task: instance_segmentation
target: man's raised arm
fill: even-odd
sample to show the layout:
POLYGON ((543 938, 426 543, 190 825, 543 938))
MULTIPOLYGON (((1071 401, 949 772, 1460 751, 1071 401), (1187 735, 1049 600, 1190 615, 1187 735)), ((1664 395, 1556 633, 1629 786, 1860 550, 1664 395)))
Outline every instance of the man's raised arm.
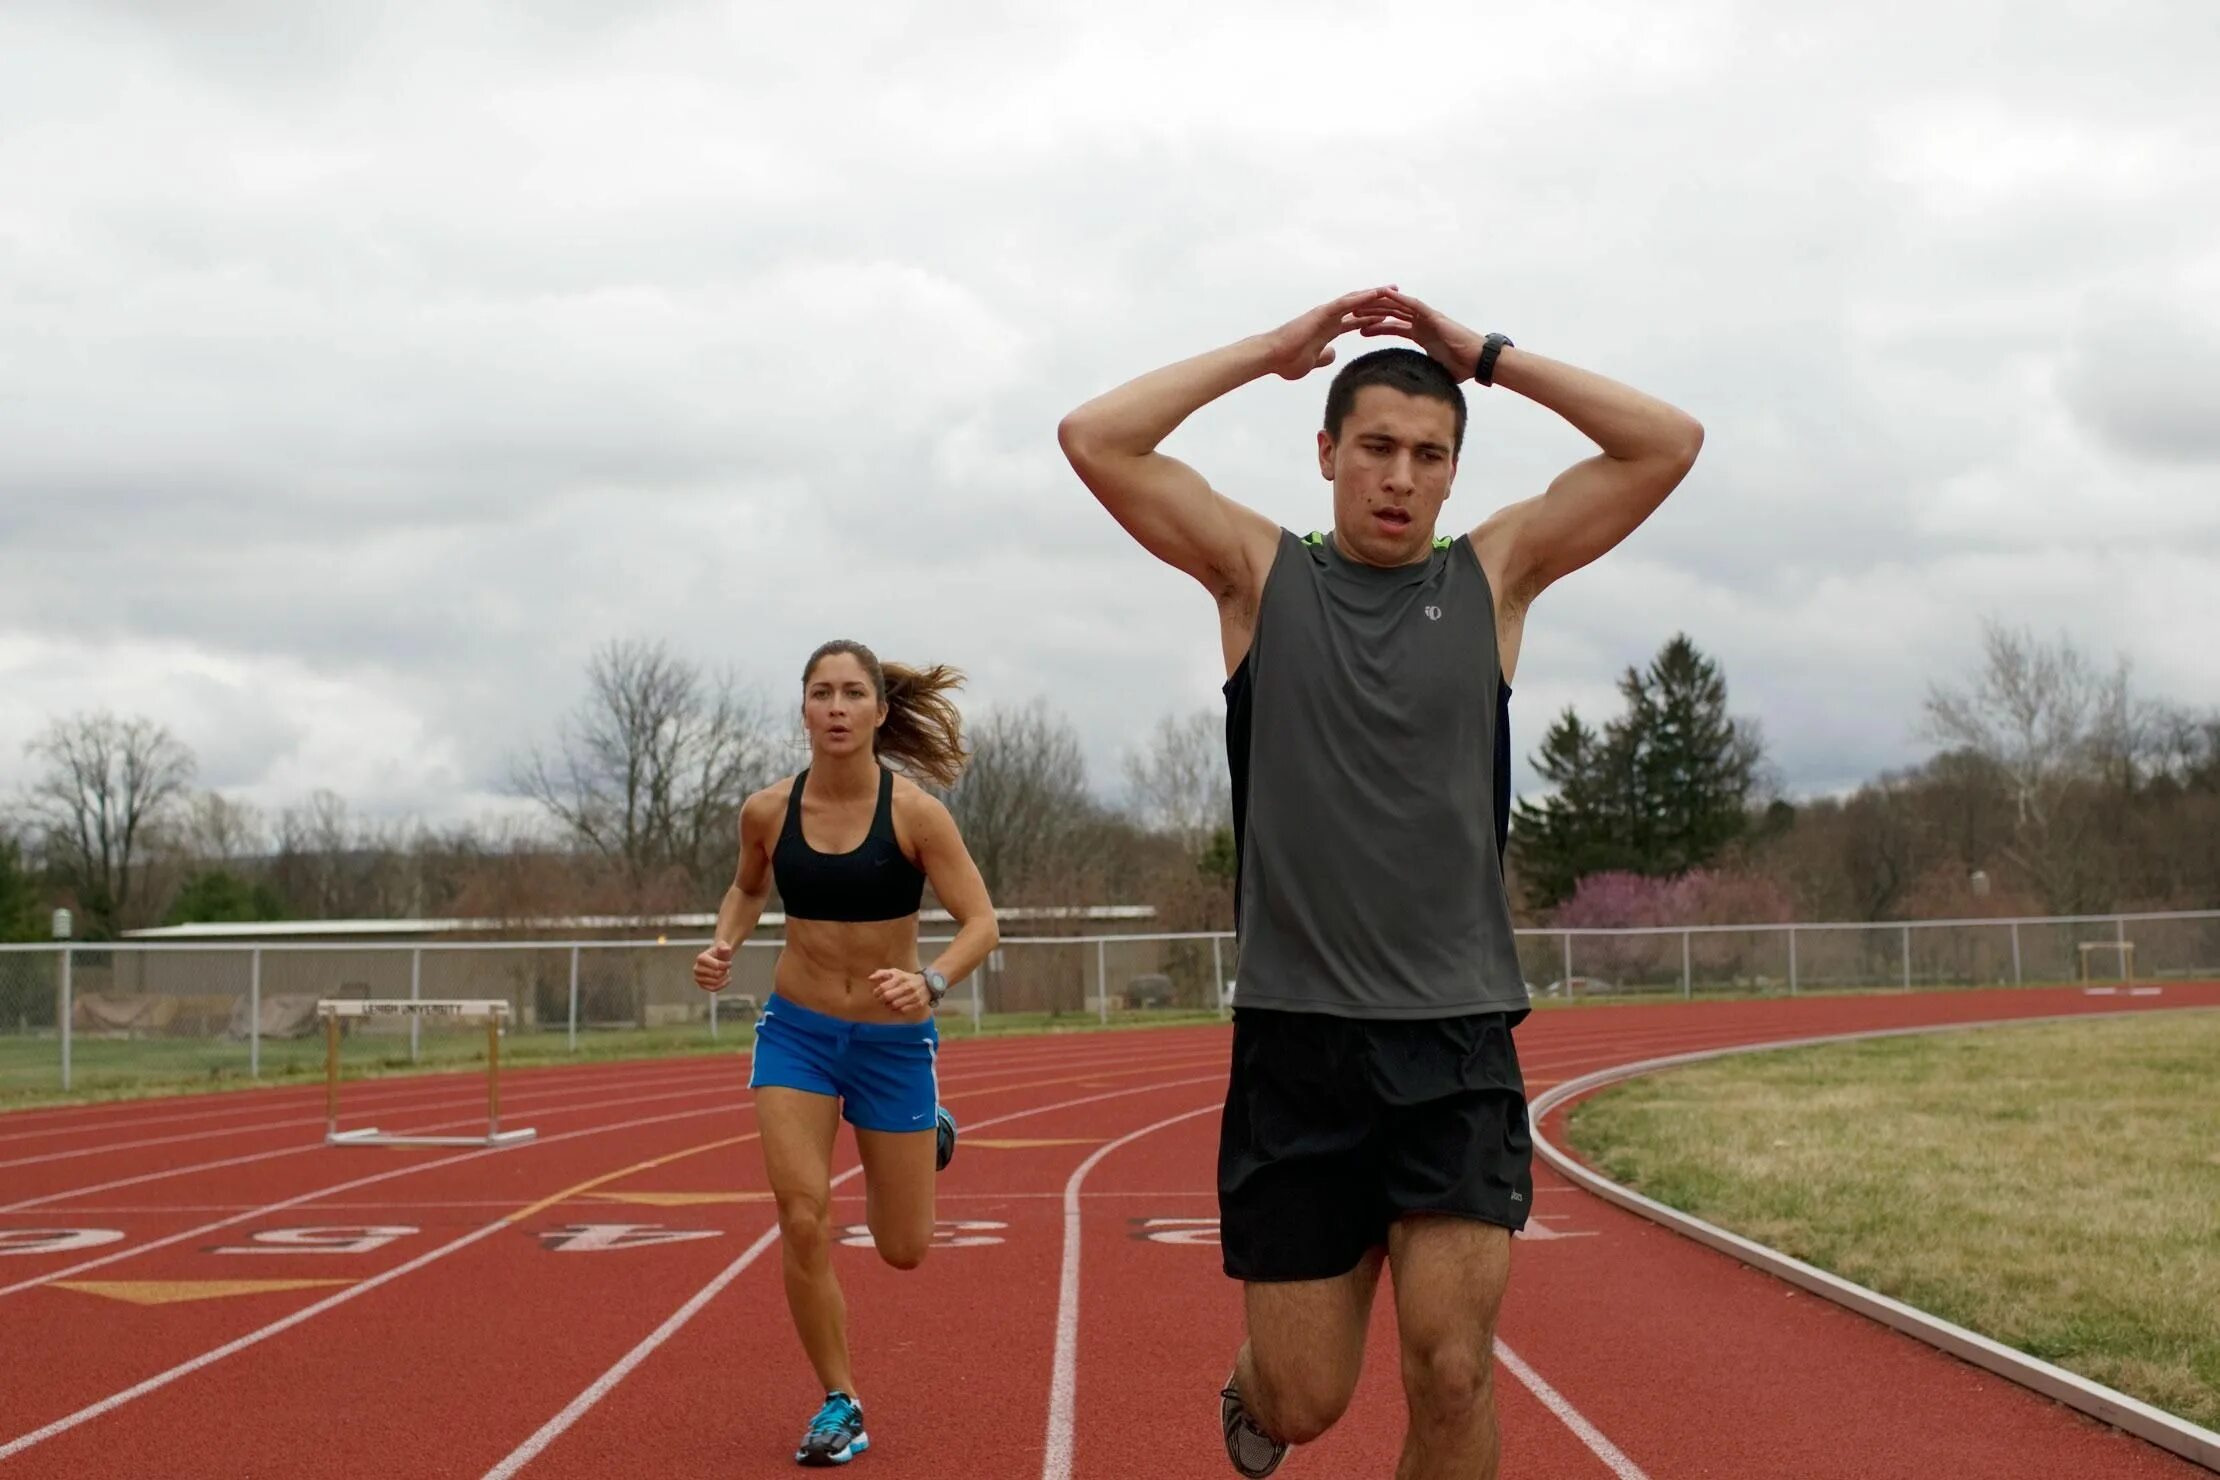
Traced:
POLYGON ((1254 592, 1270 564, 1277 532, 1266 518, 1215 491, 1192 467, 1156 449, 1195 410, 1268 373, 1295 380, 1333 361, 1332 340, 1361 326, 1355 308, 1377 299, 1380 289, 1366 289, 1321 306, 1279 328, 1143 375, 1071 411, 1059 425, 1059 443, 1080 478, 1122 527, 1153 555, 1201 582, 1221 604, 1254 592))
MULTIPOLYGON (((1597 444, 1600 453, 1565 470, 1542 494, 1497 510, 1474 533, 1475 546, 1501 559, 1504 597, 1521 609, 1552 583, 1616 547, 1656 509, 1689 472, 1703 443, 1703 428, 1693 417, 1661 400, 1602 376, 1513 347, 1502 347, 1494 360, 1492 382, 1553 410, 1597 444)), ((1381 296, 1396 312, 1366 311, 1362 333, 1409 338, 1461 378, 1474 375, 1486 340, 1409 296, 1392 291, 1381 296)))

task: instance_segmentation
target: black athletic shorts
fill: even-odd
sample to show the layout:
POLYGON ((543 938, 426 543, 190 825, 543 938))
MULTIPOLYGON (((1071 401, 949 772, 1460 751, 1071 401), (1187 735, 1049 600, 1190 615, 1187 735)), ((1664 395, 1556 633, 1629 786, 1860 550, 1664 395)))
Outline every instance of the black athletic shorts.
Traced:
POLYGON ((1230 1088, 1220 1131, 1219 1192, 1224 1272, 1246 1282, 1333 1278, 1355 1268, 1369 1249, 1386 1244, 1389 1225, 1408 1213, 1450 1214, 1520 1230, 1532 1205, 1531 1146, 1524 1089, 1511 1032, 1525 1010, 1422 1020, 1363 1020, 1283 1010, 1236 1009, 1230 1088))

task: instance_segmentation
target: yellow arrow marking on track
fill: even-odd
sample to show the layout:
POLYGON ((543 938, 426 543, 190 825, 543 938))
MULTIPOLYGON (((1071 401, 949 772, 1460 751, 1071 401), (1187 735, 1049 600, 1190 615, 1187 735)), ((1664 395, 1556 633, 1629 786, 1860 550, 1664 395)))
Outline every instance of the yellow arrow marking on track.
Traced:
POLYGON ((268 1280, 160 1281, 55 1281, 55 1287, 145 1306, 162 1305, 257 1294, 348 1285, 356 1282, 349 1279, 280 1279, 268 1280))

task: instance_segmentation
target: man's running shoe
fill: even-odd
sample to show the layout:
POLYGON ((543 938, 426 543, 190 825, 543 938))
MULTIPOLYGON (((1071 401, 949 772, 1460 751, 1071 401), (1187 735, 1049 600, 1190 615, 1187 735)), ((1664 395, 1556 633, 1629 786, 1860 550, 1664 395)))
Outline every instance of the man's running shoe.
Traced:
POLYGON ((936 1170, 944 1170, 949 1164, 955 1152, 958 1130, 954 1119, 944 1106, 936 1106, 936 1170))
POLYGON ((813 1420, 795 1456, 797 1463, 806 1467, 828 1467, 846 1464, 867 1450, 870 1442, 864 1428, 861 1406, 846 1393, 829 1392, 826 1401, 813 1420))
POLYGON ((1221 1420, 1227 1454, 1236 1471, 1250 1480, 1258 1480, 1273 1473, 1285 1458, 1290 1446, 1273 1439, 1258 1427, 1243 1403, 1234 1374, 1230 1374, 1221 1393, 1221 1420))

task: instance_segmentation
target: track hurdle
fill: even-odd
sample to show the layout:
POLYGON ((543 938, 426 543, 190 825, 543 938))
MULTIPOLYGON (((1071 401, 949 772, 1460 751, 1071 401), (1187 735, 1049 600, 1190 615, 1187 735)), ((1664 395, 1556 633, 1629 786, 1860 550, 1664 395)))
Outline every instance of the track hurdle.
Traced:
POLYGON ((320 1000, 316 1008, 325 1025, 327 1074, 327 1144, 339 1145, 509 1146, 534 1138, 535 1128, 501 1129, 499 1089, 500 1035, 512 1009, 506 1000, 320 1000), (385 1133, 374 1127, 339 1130, 340 1046, 343 1020, 384 1017, 424 1017, 470 1021, 484 1019, 487 1032, 487 1084, 488 1128, 483 1136, 418 1135, 385 1133))

